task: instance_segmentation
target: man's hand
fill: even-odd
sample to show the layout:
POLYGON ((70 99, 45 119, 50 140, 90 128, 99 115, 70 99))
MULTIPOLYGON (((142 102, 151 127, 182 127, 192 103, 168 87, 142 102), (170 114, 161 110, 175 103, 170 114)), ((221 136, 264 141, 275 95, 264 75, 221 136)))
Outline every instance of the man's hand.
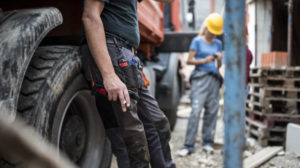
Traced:
POLYGON ((116 74, 114 74, 110 76, 103 76, 103 80, 104 86, 106 90, 108 93, 108 99, 111 101, 117 101, 118 99, 118 97, 122 107, 122 109, 125 113, 126 111, 126 104, 128 108, 130 105, 130 99, 127 88, 125 85, 119 78, 116 74))

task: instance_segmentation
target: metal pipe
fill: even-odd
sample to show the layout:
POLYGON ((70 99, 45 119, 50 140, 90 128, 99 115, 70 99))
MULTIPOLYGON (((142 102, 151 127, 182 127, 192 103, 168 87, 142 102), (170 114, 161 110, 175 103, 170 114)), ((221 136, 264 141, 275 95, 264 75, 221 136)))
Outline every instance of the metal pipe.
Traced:
POLYGON ((245 0, 225 0, 225 26, 224 24, 225 31, 225 55, 224 53, 225 61, 225 94, 224 115, 225 129, 224 146, 223 161, 224 159, 223 168, 243 168, 243 156, 242 158, 244 144, 245 130, 245 81, 246 67, 245 34, 245 30, 243 25, 245 25, 245 0))
POLYGON ((293 0, 289 0, 288 5, 288 40, 287 44, 288 54, 288 66, 291 66, 292 52, 292 34, 293 28, 292 30, 293 16, 293 0))

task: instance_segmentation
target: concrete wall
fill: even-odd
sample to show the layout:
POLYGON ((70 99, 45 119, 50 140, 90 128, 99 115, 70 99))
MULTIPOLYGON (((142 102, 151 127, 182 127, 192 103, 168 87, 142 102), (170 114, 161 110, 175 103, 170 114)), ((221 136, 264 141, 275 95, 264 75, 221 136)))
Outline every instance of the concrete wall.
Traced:
POLYGON ((257 0, 256 3, 256 23, 257 27, 256 34, 256 56, 255 54, 256 60, 256 66, 260 66, 261 64, 261 54, 263 53, 270 52, 271 50, 271 44, 272 36, 271 32, 272 22, 272 1, 268 0, 257 0))
POLYGON ((300 125, 298 124, 289 123, 287 127, 286 145, 286 151, 289 152, 293 152, 297 154, 298 155, 300 155, 300 125))
MULTIPOLYGON (((195 29, 198 30, 200 29, 206 17, 209 15, 210 11, 210 0, 195 0, 196 4, 195 9, 195 29)), ((226 7, 225 6, 225 4, 224 0, 215 0, 215 12, 220 13, 221 13, 222 8, 226 7)))
MULTIPOLYGON (((192 30, 198 31, 201 27, 203 22, 210 12, 210 0, 195 0, 195 29, 190 28, 187 23, 185 18, 183 16, 184 30, 187 31, 194 31, 192 30)), ((215 12, 220 13, 222 13, 221 12, 225 5, 225 0, 215 0, 215 12)), ((181 0, 182 11, 184 11, 184 13, 182 14, 186 15, 187 14, 188 6, 188 0, 181 0)))
POLYGON ((257 62, 256 57, 256 25, 256 12, 255 14, 256 7, 254 2, 252 0, 252 2, 248 4, 248 8, 249 20, 247 27, 248 27, 248 46, 253 55, 253 60, 251 66, 252 67, 254 67, 256 62, 257 62))
POLYGON ((271 51, 272 31, 271 33, 272 27, 272 1, 270 0, 247 0, 249 17, 248 29, 249 35, 248 44, 249 48, 252 52, 254 57, 251 67, 256 66, 260 66, 261 64, 261 54, 264 53, 269 52, 271 51))

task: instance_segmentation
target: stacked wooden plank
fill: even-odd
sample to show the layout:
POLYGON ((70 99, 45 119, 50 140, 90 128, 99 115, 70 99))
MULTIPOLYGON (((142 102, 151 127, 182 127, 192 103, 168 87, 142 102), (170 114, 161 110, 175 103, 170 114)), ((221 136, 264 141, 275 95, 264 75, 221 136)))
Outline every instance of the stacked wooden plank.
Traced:
POLYGON ((287 124, 291 122, 294 123, 300 123, 300 67, 279 68, 262 67, 251 69, 249 82, 250 90, 247 100, 246 109, 246 114, 247 134, 251 137, 256 138, 262 146, 275 145, 284 145, 287 124))

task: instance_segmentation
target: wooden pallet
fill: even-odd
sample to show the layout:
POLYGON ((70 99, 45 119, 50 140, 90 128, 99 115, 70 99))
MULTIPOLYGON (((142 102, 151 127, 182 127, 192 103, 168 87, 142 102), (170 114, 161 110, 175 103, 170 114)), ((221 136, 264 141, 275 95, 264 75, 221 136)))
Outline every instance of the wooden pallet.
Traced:
POLYGON ((300 88, 300 78, 291 78, 273 77, 250 77, 249 83, 252 84, 256 84, 257 86, 264 87, 273 87, 290 88, 300 88))
POLYGON ((285 139, 285 135, 286 129, 280 128, 268 128, 262 124, 258 122, 254 121, 249 118, 246 118, 246 130, 248 137, 252 137, 252 138, 256 139, 261 146, 267 146, 280 145, 284 145, 285 139))
POLYGON ((246 112, 249 112, 254 114, 259 117, 275 118, 273 117, 278 118, 285 118, 283 117, 291 118, 300 119, 300 115, 299 113, 297 114, 290 113, 286 114, 282 113, 264 113, 260 111, 254 110, 249 109, 251 108, 246 107, 246 112))
POLYGON ((263 97, 283 98, 287 98, 300 99, 300 88, 288 88, 270 87, 262 87, 258 85, 250 85, 250 89, 249 94, 252 95, 263 97))
POLYGON ((267 77, 274 76, 278 77, 295 78, 300 78, 300 67, 284 67, 280 68, 262 67, 254 67, 256 68, 251 68, 250 72, 250 76, 255 77, 267 77))
POLYGON ((298 104, 300 107, 300 99, 290 98, 272 97, 265 97, 258 94, 254 94, 250 93, 248 97, 248 100, 251 100, 249 101, 257 103, 264 107, 275 107, 279 106, 283 107, 287 106, 289 107, 293 107, 297 108, 298 104))
POLYGON ((246 108, 247 108, 253 111, 258 111, 264 114, 272 113, 273 114, 285 114, 298 115, 300 110, 300 106, 298 101, 292 101, 280 100, 280 99, 277 101, 270 99, 272 100, 265 100, 262 102, 258 102, 247 100, 246 103, 246 108))
POLYGON ((263 125, 267 128, 286 128, 287 124, 290 123, 300 123, 300 115, 292 116, 279 116, 281 117, 275 116, 271 116, 259 115, 256 113, 255 113, 248 109, 246 109, 246 117, 247 117, 253 121, 257 122, 263 125))

